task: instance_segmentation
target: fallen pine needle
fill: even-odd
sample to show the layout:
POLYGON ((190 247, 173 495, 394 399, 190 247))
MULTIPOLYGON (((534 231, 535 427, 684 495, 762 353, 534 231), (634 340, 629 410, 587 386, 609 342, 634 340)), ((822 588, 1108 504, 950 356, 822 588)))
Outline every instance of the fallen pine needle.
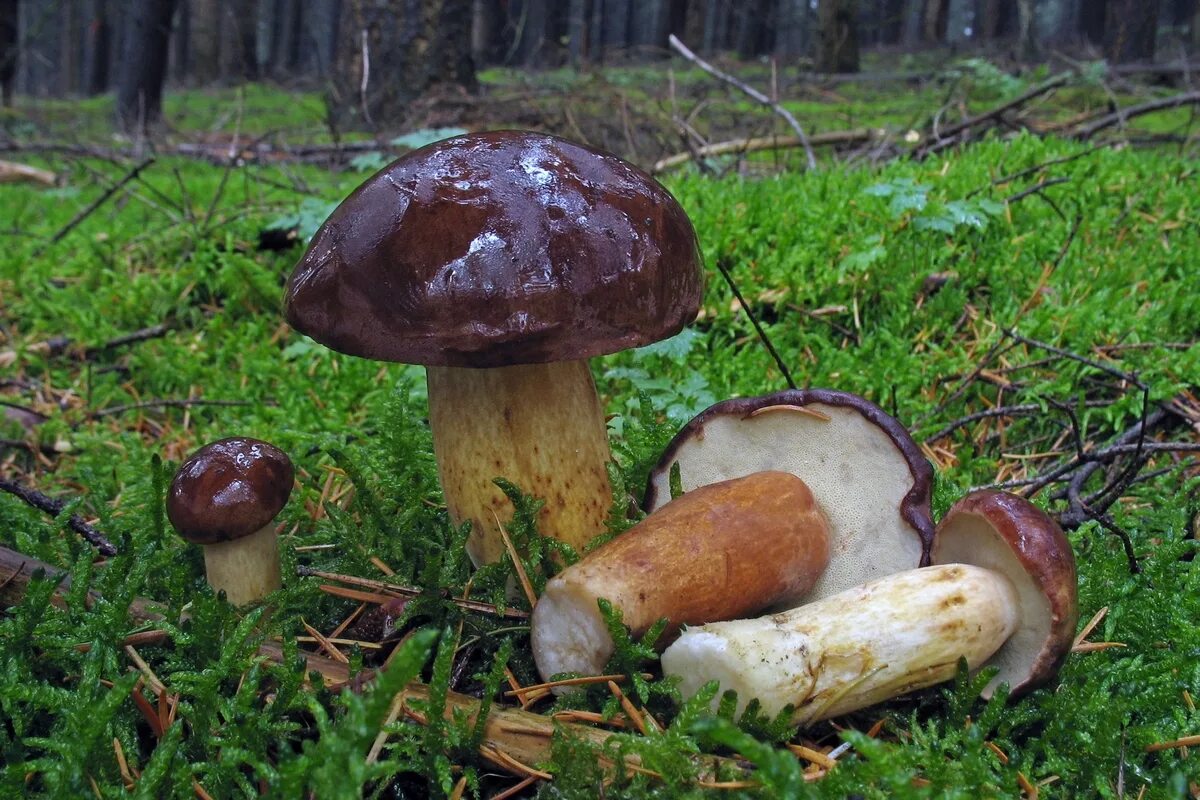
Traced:
POLYGON ((322 648, 334 659, 344 664, 349 664, 349 658, 339 650, 321 633, 302 619, 301 622, 303 626, 322 648))
POLYGON ((1191 735, 1174 740, 1165 742, 1153 743, 1145 747, 1145 752, 1158 752, 1164 750, 1195 746, 1200 745, 1200 735, 1191 735))
MULTIPOLYGON (((621 682, 626 680, 627 676, 623 674, 607 674, 609 675, 586 676, 559 680, 525 686, 519 690, 505 692, 504 696, 509 697, 565 686, 589 685, 594 683, 621 682)), ((653 676, 645 675, 646 679, 653 676)))
POLYGON ((1109 609, 1106 605, 1098 610, 1086 624, 1076 637, 1073 643, 1073 647, 1077 647, 1082 644, 1104 618, 1107 614, 1109 609))
POLYGON ((523 763, 497 748, 486 746, 482 746, 479 751, 483 757, 508 771, 528 777, 534 777, 544 780, 552 780, 553 776, 549 773, 538 770, 523 763))
POLYGON ((566 710, 552 714, 552 719, 562 722, 579 722, 610 726, 623 729, 627 727, 624 715, 617 715, 606 719, 603 714, 595 712, 576 710, 566 710))
POLYGON ((113 745, 120 773, 126 785, 126 789, 132 789, 136 783, 136 779, 129 766, 121 744, 118 738, 113 737, 113 745))
POLYGON ((1117 642, 1084 642, 1072 647, 1071 653, 1084 653, 1095 652, 1109 649, 1126 647, 1127 643, 1117 642))
POLYGON ((631 720, 642 735, 648 735, 646 723, 642 715, 614 681, 610 680, 606 683, 610 691, 618 700, 624 710, 627 717, 631 720))
MULTIPOLYGON (((328 642, 332 645, 352 646, 356 645, 363 649, 382 649, 383 645, 377 643, 351 639, 328 637, 323 637, 324 642, 328 642)), ((309 643, 320 643, 322 640, 318 640, 315 636, 297 636, 295 641, 309 643)))
MULTIPOLYGON (((385 600, 379 601, 369 600, 369 602, 385 602, 396 596, 417 597, 425 593, 422 589, 389 583, 384 581, 302 567, 296 571, 301 577, 315 577, 369 589, 384 593, 385 600)), ((521 609, 511 608, 502 611, 493 604, 456 598, 448 598, 458 606, 467 610, 509 618, 520 619, 527 619, 529 614, 521 609)), ((322 585, 322 590, 332 594, 322 585)))
POLYGON ((192 780, 193 789, 196 796, 201 800, 215 800, 202 786, 194 777, 192 780))
POLYGON ((495 519, 499 533, 516 571, 518 580, 529 603, 531 609, 535 607, 537 601, 537 597, 520 558, 508 534, 495 511, 493 509, 492 514, 495 519))
POLYGON ((792 744, 786 745, 794 754, 827 770, 831 769, 838 763, 826 754, 802 745, 792 744))
POLYGON ((535 776, 527 776, 516 784, 503 791, 492 796, 492 800, 506 800, 520 793, 540 779, 535 776))
POLYGON ((995 754, 1002 764, 1007 765, 1010 760, 1006 753, 997 745, 991 741, 985 742, 985 746, 995 754))
POLYGON ((467 776, 463 775, 456 784, 449 796, 449 800, 461 800, 465 791, 467 783, 467 776))
POLYGON ((1036 800, 1039 796, 1039 790, 1022 772, 1017 771, 1017 781, 1022 791, 1029 800, 1036 800))

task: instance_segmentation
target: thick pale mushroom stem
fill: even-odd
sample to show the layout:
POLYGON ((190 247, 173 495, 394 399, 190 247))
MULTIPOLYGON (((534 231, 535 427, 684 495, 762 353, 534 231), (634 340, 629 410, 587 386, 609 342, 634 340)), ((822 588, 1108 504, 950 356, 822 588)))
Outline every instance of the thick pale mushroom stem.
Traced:
POLYGON ((522 490, 546 501, 539 520, 539 531, 580 549, 604 530, 612 499, 606 466, 610 456, 606 422, 586 360, 489 368, 427 367, 431 429, 440 478, 451 518, 457 525, 469 520, 474 527, 466 548, 476 566, 501 560, 506 549, 496 526, 512 518, 512 505, 492 479, 506 478, 522 490))
POLYGON ((273 523, 243 538, 203 546, 207 581, 215 591, 224 591, 229 602, 239 606, 258 600, 281 587, 281 575, 278 540, 273 523))
POLYGON ((741 708, 757 697, 765 713, 773 715, 792 703, 795 724, 807 724, 846 713, 952 678, 962 657, 973 671, 983 666, 1019 625, 1017 598, 1011 582, 998 572, 963 564, 950 564, 901 572, 779 614, 756 619, 714 623, 688 629, 662 656, 663 673, 682 677, 681 690, 686 698, 710 680, 718 680, 722 690, 736 690, 741 708))

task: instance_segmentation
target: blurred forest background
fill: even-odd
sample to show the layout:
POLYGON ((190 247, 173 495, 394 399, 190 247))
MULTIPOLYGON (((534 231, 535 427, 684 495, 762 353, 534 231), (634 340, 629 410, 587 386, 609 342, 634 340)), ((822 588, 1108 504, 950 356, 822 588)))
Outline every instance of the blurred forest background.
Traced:
MULTIPOLYGON (((284 88, 318 90, 325 97, 330 131, 394 129, 403 124, 468 122, 477 116, 478 73, 496 67, 533 71, 569 67, 582 72, 661 61, 671 56, 668 39, 673 34, 703 58, 766 62, 785 76, 859 72, 859 80, 905 78, 869 56, 935 52, 954 57, 974 52, 998 63, 1103 61, 1123 74, 1144 73, 1152 80, 1177 81, 1190 76, 1188 60, 1200 49, 1200 0, 21 0, 0 0, 0 81, 6 106, 19 94, 39 99, 117 93, 117 124, 127 132, 143 132, 159 125, 162 87, 197 88, 270 80, 284 88)), ((917 80, 929 64, 914 64, 908 77, 917 80)))

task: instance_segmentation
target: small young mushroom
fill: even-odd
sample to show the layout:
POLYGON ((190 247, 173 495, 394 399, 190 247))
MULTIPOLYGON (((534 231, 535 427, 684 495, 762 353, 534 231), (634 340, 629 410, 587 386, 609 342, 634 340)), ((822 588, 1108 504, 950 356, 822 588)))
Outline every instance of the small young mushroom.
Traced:
POLYGON ((712 679, 738 692, 741 707, 756 697, 769 715, 793 704, 795 724, 805 724, 839 715, 952 678, 961 657, 973 672, 995 663, 1001 671, 986 693, 989 697, 997 681, 1007 681, 1017 695, 1052 678, 1069 649, 1077 615, 1074 561, 1069 544, 1054 521, 1018 496, 988 492, 969 495, 951 510, 939 528, 934 548, 937 565, 897 573, 773 616, 704 625, 687 629, 661 656, 664 674, 679 676, 685 697, 712 679))
POLYGON ((933 470, 902 424, 874 404, 857 395, 829 389, 786 390, 766 396, 726 400, 706 409, 684 426, 668 446, 650 478, 645 501, 646 510, 653 511, 669 499, 669 477, 672 466, 678 462, 683 490, 764 470, 785 470, 798 476, 810 487, 830 526, 831 563, 807 599, 813 601, 893 573, 926 565, 934 529, 930 510, 933 470))
POLYGON ((169 520, 184 539, 203 546, 207 579, 214 590, 224 592, 231 603, 241 605, 258 600, 281 586, 279 554, 273 520, 286 504, 294 482, 294 468, 287 455, 271 444, 251 438, 233 437, 214 442, 199 449, 180 466, 168 491, 166 509, 169 520))
POLYGON ((646 344, 677 334, 698 312, 703 280, 695 231, 679 203, 649 175, 614 156, 547 135, 517 131, 495 131, 454 137, 408 153, 361 185, 323 224, 289 280, 284 305, 291 326, 333 349, 359 357, 426 365, 433 447, 450 517, 455 524, 473 523, 467 550, 476 565, 498 561, 506 551, 497 527, 512 515, 511 505, 492 480, 500 476, 546 501, 540 520, 541 532, 580 548, 604 531, 612 497, 606 470, 610 457, 605 418, 586 359, 646 344))
POLYGON ((598 606, 598 598, 608 599, 637 637, 662 617, 670 622, 662 643, 670 640, 681 625, 739 617, 779 603, 795 603, 810 589, 829 561, 827 526, 806 485, 788 472, 764 472, 695 489, 660 508, 622 535, 595 550, 550 580, 538 601, 531 620, 532 647, 537 667, 544 678, 564 672, 599 674, 615 649, 598 606))

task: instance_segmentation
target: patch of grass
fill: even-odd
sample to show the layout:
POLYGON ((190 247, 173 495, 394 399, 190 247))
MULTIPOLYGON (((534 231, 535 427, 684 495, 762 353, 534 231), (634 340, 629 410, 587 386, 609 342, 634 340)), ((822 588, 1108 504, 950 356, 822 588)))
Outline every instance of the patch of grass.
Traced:
MULTIPOLYGON (((363 176, 301 167, 223 168, 165 157, 56 245, 45 241, 123 172, 120 166, 71 161, 67 190, 3 189, 0 211, 9 229, 0 256, 0 329, 14 360, 0 381, 1 398, 47 418, 31 428, 5 415, 0 437, 69 450, 48 455, 4 445, 5 472, 76 501, 71 507, 111 534, 124 554, 100 566, 65 525, 0 495, 0 542, 65 568, 107 599, 89 612, 78 590, 64 608, 52 607, 43 581, 0 620, 0 795, 124 794, 118 747, 142 796, 194 796, 193 780, 214 796, 255 796, 261 784, 380 796, 446 793, 457 780, 452 754, 475 794, 500 787, 471 756, 479 731, 464 718, 430 730, 404 718, 388 725, 389 743, 369 770, 363 760, 385 708, 381 692, 358 699, 305 690, 295 644, 305 622, 328 633, 356 607, 295 574, 295 565, 381 578, 375 558, 424 589, 397 624, 445 631, 432 666, 422 669, 432 633, 411 643, 386 675, 396 683, 419 672, 443 694, 449 685, 494 693, 505 661, 520 682, 535 682, 526 626, 464 612, 443 597, 462 593, 471 570, 440 500, 420 369, 335 355, 287 329, 278 314, 282 285, 298 252, 258 252, 258 229, 308 198, 336 202, 363 176), (205 587, 201 555, 162 528, 161 479, 203 442, 238 433, 268 439, 292 454, 299 484, 281 519, 286 583, 267 614, 240 619, 205 587), (153 707, 159 700, 133 673, 121 639, 138 628, 127 612, 135 595, 163 602, 165 639, 137 650, 178 701, 175 723, 156 733, 135 694, 153 707), (81 361, 41 354, 30 345, 58 335, 92 345, 164 321, 168 333, 81 361), (254 659, 258 643, 280 637, 290 657, 279 666, 254 659), (220 401, 228 405, 138 406, 156 400, 220 401)), ((1167 153, 1120 151, 1024 137, 983 143, 941 159, 750 180, 679 175, 669 183, 695 221, 710 276, 701 320, 673 343, 597 359, 593 367, 612 421, 617 483, 636 494, 667 436, 706 402, 784 388, 781 376, 712 265, 728 266, 798 380, 857 392, 896 412, 921 441, 957 418, 998 403, 1042 402, 1044 413, 965 427, 928 450, 940 469, 942 501, 969 488, 1037 470, 1043 450, 1070 449, 1068 418, 1048 401, 1103 396, 1112 402, 1079 413, 1096 443, 1132 425, 1142 412, 1140 395, 1099 370, 1022 344, 995 364, 1000 379, 953 391, 1010 329, 1138 376, 1155 402, 1194 390, 1200 366, 1194 283, 1200 240, 1196 163, 1167 153), (1064 180, 1009 204, 1004 201, 1045 179, 1064 180), (1014 181, 992 183, 1040 164, 1049 165, 1014 181)), ((1052 797, 1137 795, 1177 797, 1200 777, 1195 761, 1176 749, 1148 753, 1147 746, 1200 731, 1190 698, 1200 692, 1200 588, 1189 524, 1199 505, 1195 469, 1181 465, 1133 487, 1111 513, 1142 558, 1143 572, 1131 576, 1117 537, 1090 523, 1074 531, 1083 618, 1109 608, 1093 639, 1125 645, 1069 658, 1059 683, 1018 701, 981 703, 974 680, 931 690, 798 734, 811 743, 852 745, 837 767, 819 782, 805 783, 790 753, 771 743, 789 732, 765 721, 712 721, 698 700, 675 712, 660 681, 638 688, 667 727, 661 735, 613 737, 605 752, 637 752, 663 780, 632 772, 616 778, 611 791, 626 796, 702 794, 695 753, 735 748, 757 766, 758 781, 797 796, 902 797, 1016 795, 1025 779, 1052 797), (878 737, 862 733, 883 718, 878 737)), ((556 739, 547 796, 592 796, 600 759, 588 745, 556 739)), ((262 130, 296 123, 312 109, 251 89, 262 130)), ((218 92, 208 106, 178 112, 196 130, 215 124, 228 98, 218 92)), ((568 702, 615 712, 613 698, 595 689, 568 702)), ((507 576, 474 587, 495 598, 507 576)), ((718 766, 716 780, 745 777, 718 766)))

